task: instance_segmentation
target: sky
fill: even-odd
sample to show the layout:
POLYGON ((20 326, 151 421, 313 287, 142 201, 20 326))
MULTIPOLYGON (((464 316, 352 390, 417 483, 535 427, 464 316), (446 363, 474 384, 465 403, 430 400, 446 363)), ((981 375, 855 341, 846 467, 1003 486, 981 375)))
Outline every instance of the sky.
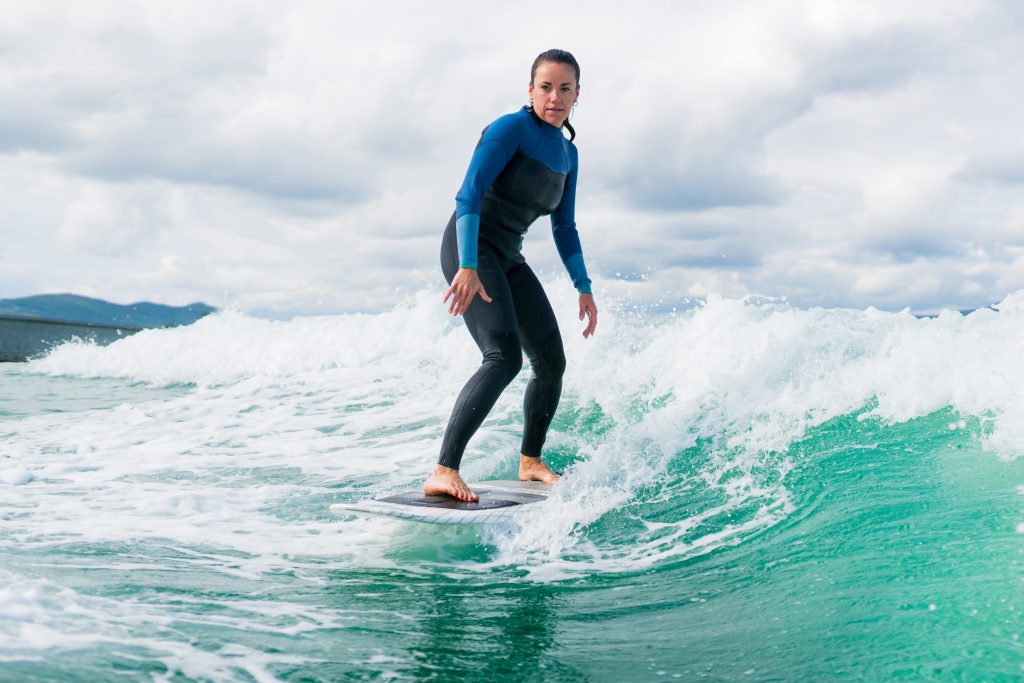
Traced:
MULTIPOLYGON (((419 290, 445 290, 438 263, 441 235, 481 129, 525 104, 532 58, 551 47, 571 50, 582 66, 580 102, 572 118, 580 160, 576 217, 596 295, 669 306, 714 294, 779 298, 794 305, 932 311, 987 306, 1024 287, 1024 5, 1014 0, 614 2, 312 1, 0 1, 0 299, 66 291, 122 303, 146 300, 180 306, 197 301, 271 317, 385 311, 419 290)), ((547 217, 531 227, 524 253, 549 287, 572 287, 555 252, 547 217)))

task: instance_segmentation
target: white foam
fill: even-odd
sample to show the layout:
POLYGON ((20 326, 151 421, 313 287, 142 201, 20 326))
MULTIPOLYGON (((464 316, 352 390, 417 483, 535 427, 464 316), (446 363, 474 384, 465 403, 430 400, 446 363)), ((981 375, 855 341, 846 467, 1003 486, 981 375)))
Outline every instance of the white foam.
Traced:
MULTIPOLYGON (((60 345, 48 355, 29 364, 29 370, 54 375, 125 378, 158 385, 187 384, 218 386, 255 378, 263 384, 329 370, 347 370, 369 387, 377 376, 365 369, 404 369, 410 361, 445 368, 454 355, 448 349, 453 326, 426 291, 395 310, 375 315, 360 314, 297 318, 287 322, 258 319, 230 310, 208 316, 187 327, 146 330, 103 347, 77 341, 60 345)), ((455 346, 461 350, 473 347, 471 341, 459 334, 455 346)))
POLYGON ((0 470, 0 484, 5 484, 13 486, 23 485, 31 482, 35 478, 34 474, 24 467, 19 466, 0 470))

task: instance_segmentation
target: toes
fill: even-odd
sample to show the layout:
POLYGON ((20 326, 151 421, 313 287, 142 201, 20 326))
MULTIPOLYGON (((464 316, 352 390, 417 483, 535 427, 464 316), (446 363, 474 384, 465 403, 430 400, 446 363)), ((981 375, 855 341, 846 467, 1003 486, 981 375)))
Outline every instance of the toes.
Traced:
POLYGON ((469 502, 474 500, 472 491, 470 491, 467 487, 461 486, 453 486, 451 490, 451 495, 452 495, 460 500, 469 502))
POLYGON ((443 479, 438 480, 431 476, 423 486, 424 493, 428 495, 448 495, 462 501, 473 502, 480 499, 462 480, 454 481, 443 479))

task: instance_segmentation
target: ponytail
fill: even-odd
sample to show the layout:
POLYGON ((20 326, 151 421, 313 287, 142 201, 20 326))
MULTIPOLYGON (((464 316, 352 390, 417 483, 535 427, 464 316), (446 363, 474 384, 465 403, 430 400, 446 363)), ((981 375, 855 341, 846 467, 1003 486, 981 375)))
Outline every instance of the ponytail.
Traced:
MULTIPOLYGON (((532 103, 526 106, 526 110, 529 111, 534 121, 539 125, 547 123, 536 113, 532 103)), ((573 142, 576 136, 576 132, 570 123, 568 119, 563 124, 564 128, 568 129, 570 136, 569 141, 573 142)))
POLYGON ((571 142, 575 139, 576 133, 574 129, 567 119, 563 125, 570 133, 570 137, 569 141, 571 142))

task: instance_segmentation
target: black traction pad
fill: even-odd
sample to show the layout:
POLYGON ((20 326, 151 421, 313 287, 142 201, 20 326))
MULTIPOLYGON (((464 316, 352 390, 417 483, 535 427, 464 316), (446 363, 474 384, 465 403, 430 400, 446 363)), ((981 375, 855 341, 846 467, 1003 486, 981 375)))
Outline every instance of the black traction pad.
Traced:
POLYGON ((463 501, 447 495, 427 495, 420 493, 409 493, 378 499, 379 502, 443 509, 468 510, 481 510, 494 509, 515 506, 523 503, 543 500, 544 496, 520 492, 505 494, 501 497, 486 491, 478 494, 480 498, 477 502, 463 501))

